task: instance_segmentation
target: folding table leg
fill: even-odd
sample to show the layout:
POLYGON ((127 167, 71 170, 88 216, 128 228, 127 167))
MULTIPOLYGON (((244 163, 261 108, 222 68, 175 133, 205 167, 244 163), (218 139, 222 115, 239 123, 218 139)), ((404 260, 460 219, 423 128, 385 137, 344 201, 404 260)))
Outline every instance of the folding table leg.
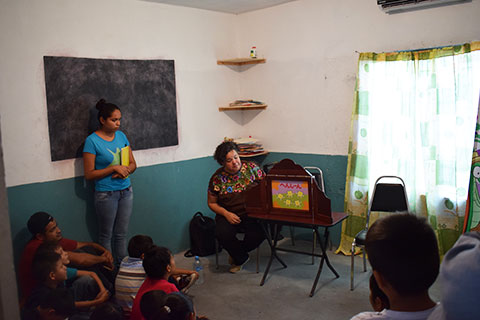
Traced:
POLYGON ((267 238, 267 240, 271 250, 271 255, 265 271, 261 281, 260 286, 264 286, 263 285, 267 276, 273 260, 275 258, 282 264, 285 269, 287 266, 278 256, 276 252, 277 240, 277 236, 280 229, 280 226, 277 224, 275 224, 273 238, 272 240, 272 236, 268 231, 268 226, 265 225, 267 224, 262 222, 261 225, 264 231, 267 238))
POLYGON ((315 231, 319 240, 320 247, 322 252, 322 255, 318 271, 313 285, 311 291, 309 295, 311 297, 313 297, 323 266, 324 261, 325 262, 332 272, 335 274, 336 278, 339 278, 339 275, 330 263, 326 251, 326 245, 328 242, 329 234, 328 227, 325 228, 324 240, 322 242, 320 235, 318 231, 318 226, 317 228, 316 226, 315 231))

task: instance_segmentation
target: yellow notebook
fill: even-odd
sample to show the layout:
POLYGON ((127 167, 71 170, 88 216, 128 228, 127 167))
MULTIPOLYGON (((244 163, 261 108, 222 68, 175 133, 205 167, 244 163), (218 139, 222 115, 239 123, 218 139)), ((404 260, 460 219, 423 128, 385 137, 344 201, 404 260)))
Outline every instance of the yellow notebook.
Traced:
POLYGON ((125 166, 129 166, 129 146, 124 146, 126 147, 121 148, 121 165, 125 166))
MULTIPOLYGON (((129 146, 124 146, 126 147, 121 148, 121 152, 120 157, 122 167, 123 166, 129 166, 130 163, 129 158, 129 146)), ((128 178, 128 176, 124 178, 124 179, 128 178)))

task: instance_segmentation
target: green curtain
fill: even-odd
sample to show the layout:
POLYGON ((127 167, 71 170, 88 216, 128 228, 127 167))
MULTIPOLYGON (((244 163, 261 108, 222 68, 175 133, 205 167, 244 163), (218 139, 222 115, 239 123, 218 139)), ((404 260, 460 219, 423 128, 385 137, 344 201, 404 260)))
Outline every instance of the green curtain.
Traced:
MULTIPOLYGON (((441 256, 453 245, 462 231, 466 203, 474 133, 480 88, 480 41, 467 44, 435 49, 388 53, 360 53, 358 65, 358 72, 351 123, 344 208, 349 217, 342 225, 341 243, 336 253, 349 254, 354 236, 365 227, 369 198, 375 180, 382 175, 398 175, 405 180, 410 211, 428 218, 437 235, 441 256)), ((378 217, 378 213, 372 213, 371 224, 378 217)))
POLYGON ((463 232, 468 232, 472 230, 480 231, 480 100, 479 103, 479 112, 477 116, 476 130, 474 139, 474 143, 470 176, 469 192, 467 202, 467 207, 465 215, 464 227, 463 232))

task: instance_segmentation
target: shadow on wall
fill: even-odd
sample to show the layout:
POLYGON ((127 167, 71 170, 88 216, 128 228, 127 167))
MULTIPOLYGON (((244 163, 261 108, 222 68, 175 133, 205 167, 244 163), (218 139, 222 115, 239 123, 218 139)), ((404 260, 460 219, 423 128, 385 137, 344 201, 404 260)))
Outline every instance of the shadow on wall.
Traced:
POLYGON ((74 187, 77 198, 85 202, 85 213, 84 217, 90 239, 97 241, 98 231, 97 223, 97 219, 95 214, 94 197, 95 186, 94 181, 88 181, 84 179, 83 172, 83 160, 78 158, 75 161, 75 170, 74 187))
POLYGON ((229 117, 238 124, 243 126, 247 124, 255 118, 262 110, 249 110, 249 112, 241 112, 234 110, 229 110, 227 111, 223 111, 223 113, 229 117))

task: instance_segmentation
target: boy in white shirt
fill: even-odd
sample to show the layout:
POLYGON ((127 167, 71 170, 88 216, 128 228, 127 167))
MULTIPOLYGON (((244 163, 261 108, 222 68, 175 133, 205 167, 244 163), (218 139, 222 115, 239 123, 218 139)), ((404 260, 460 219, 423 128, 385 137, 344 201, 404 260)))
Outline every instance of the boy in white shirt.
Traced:
POLYGON ((412 214, 401 214, 397 213, 376 221, 369 229, 367 234, 365 248, 378 286, 386 295, 390 304, 389 309, 385 309, 380 312, 365 312, 355 315, 351 320, 382 319, 406 319, 425 320, 438 305, 429 296, 428 289, 435 281, 439 272, 439 256, 437 240, 433 230, 423 218, 419 218, 412 214))

